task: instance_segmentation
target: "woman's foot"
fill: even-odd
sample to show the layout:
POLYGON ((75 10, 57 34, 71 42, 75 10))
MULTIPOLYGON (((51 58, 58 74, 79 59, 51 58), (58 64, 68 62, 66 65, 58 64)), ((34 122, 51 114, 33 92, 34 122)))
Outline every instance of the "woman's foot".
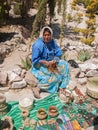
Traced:
POLYGON ((33 92, 35 98, 40 98, 40 89, 38 87, 34 87, 32 88, 33 92))

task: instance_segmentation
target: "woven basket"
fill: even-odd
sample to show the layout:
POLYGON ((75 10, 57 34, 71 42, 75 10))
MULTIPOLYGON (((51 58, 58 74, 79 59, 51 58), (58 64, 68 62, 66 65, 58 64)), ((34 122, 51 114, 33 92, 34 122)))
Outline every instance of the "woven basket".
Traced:
POLYGON ((98 77, 93 77, 88 79, 87 87, 86 91, 88 95, 96 99, 98 99, 98 77))
POLYGON ((33 99, 27 98, 27 97, 19 100, 19 108, 23 110, 27 109, 25 110, 31 110, 33 107, 33 101, 34 103, 33 99))

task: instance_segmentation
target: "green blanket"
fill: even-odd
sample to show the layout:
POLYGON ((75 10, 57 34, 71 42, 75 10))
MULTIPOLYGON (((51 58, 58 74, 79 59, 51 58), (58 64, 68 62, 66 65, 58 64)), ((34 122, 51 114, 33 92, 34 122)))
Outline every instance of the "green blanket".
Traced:
MULTIPOLYGON (((41 100, 35 100, 33 106, 32 110, 30 110, 30 114, 29 115, 30 119, 36 119, 34 120, 38 121, 38 119, 36 115, 39 108, 45 108, 48 113, 48 110, 49 106, 53 106, 52 105, 57 107, 57 108, 59 112, 59 114, 60 114, 62 110, 62 106, 63 106, 58 97, 57 94, 52 94, 50 95, 45 98, 41 100)), ((6 115, 0 116, 1 119, 3 116, 11 116, 14 122, 14 127, 18 130, 22 125, 22 121, 21 110, 19 108, 19 103, 17 102, 8 102, 8 113, 6 115)), ((30 130, 31 130, 31 128, 27 129, 30 130)), ((48 118, 49 120, 49 117, 48 118)))

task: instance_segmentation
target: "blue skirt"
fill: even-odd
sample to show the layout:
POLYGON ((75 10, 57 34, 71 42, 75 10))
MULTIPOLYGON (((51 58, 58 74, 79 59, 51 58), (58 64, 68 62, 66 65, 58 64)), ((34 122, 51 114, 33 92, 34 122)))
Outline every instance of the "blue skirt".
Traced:
POLYGON ((57 92, 59 88, 66 88, 66 87, 69 83, 70 78, 69 71, 68 63, 66 61, 62 60, 61 59, 58 63, 58 65, 57 65, 59 69, 59 73, 53 74, 55 73, 50 72, 44 65, 40 65, 36 67, 32 66, 31 71, 32 74, 37 78, 39 82, 38 87, 42 90, 48 92, 53 93, 57 92))

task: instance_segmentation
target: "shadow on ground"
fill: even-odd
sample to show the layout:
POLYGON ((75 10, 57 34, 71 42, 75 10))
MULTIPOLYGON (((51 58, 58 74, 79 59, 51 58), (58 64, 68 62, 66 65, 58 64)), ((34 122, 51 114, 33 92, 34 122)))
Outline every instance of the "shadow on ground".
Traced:
POLYGON ((51 27, 53 31, 53 34, 54 38, 59 39, 61 34, 63 31, 63 35, 62 33, 63 37, 67 38, 66 37, 71 40, 74 40, 75 41, 80 39, 76 36, 79 36, 79 34, 74 32, 72 28, 72 27, 65 25, 62 30, 62 32, 61 31, 61 25, 58 23, 53 23, 55 24, 51 24, 51 27))
POLYGON ((9 33, 2 32, 4 33, 0 32, 0 42, 5 42, 7 40, 11 40, 14 35, 18 33, 13 32, 9 33))
MULTIPOLYGON (((16 26, 20 25, 24 27, 30 31, 28 32, 24 32, 24 30, 22 30, 24 35, 25 35, 25 39, 26 38, 30 37, 32 30, 32 26, 35 16, 30 16, 32 17, 27 16, 25 17, 17 17, 15 18, 11 17, 10 16, 6 22, 6 24, 1 27, 7 26, 16 25, 16 26)), ((6 29, 5 32, 0 32, 0 42, 5 42, 7 40, 11 40, 11 38, 17 33, 14 32, 6 33, 6 29)))
POLYGON ((32 30, 32 25, 34 21, 36 15, 32 16, 28 16, 28 15, 24 17, 18 17, 12 18, 14 17, 9 17, 9 18, 6 24, 9 25, 21 25, 30 30, 31 32, 32 30))

